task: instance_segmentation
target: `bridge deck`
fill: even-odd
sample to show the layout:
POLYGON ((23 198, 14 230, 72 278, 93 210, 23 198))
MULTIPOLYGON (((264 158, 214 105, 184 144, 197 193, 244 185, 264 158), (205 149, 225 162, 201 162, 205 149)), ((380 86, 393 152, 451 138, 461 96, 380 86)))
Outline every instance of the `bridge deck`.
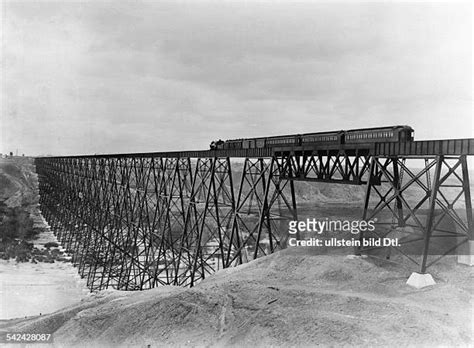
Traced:
POLYGON ((114 158, 118 157, 127 158, 147 157, 168 158, 205 158, 224 157, 247 158, 268 158, 274 155, 281 155, 285 153, 304 152, 319 152, 323 155, 332 154, 343 151, 350 155, 365 154, 379 156, 424 156, 447 155, 474 155, 474 138, 458 139, 416 141, 400 143, 396 142, 389 142, 358 144, 333 145, 295 146, 291 146, 268 148, 240 149, 212 150, 175 151, 167 152, 130 153, 120 154, 79 155, 71 156, 56 156, 51 158, 114 158))

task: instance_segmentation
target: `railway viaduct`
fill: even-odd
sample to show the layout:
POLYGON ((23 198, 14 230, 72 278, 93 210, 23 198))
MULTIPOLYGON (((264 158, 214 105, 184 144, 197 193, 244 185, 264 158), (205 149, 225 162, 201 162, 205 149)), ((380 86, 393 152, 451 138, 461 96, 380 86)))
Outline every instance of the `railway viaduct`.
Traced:
MULTIPOLYGON (((241 264, 286 247, 288 243, 288 221, 298 219, 298 204, 295 193, 295 181, 315 181, 336 184, 365 185, 366 193, 361 220, 376 221, 376 229, 370 236, 360 232, 359 240, 381 238, 405 231, 399 246, 389 247, 394 252, 398 252, 413 262, 414 274, 428 275, 427 268, 447 254, 458 253, 460 262, 472 265, 474 244, 472 207, 467 156, 474 156, 474 138, 441 140, 330 146, 293 146, 268 148, 167 152, 58 157, 37 157, 35 163, 39 179, 40 207, 43 215, 64 247, 73 254, 73 262, 92 291, 113 287, 122 290, 141 290, 163 285, 192 286, 217 270, 241 264), (454 241, 441 250, 437 245, 436 252, 431 248, 434 241, 448 238, 454 241), (417 253, 407 252, 406 246, 418 243, 417 253), (447 230, 442 222, 448 218, 455 227, 447 230)), ((368 246, 356 249, 356 254, 370 252, 368 246)))

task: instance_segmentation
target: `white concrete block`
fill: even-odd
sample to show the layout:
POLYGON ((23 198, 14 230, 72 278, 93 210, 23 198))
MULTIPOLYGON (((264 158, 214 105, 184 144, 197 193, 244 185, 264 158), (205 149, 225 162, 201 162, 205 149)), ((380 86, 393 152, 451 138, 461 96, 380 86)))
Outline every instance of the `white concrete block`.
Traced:
POLYGON ((423 274, 413 272, 407 281, 406 284, 415 288, 420 289, 428 286, 435 285, 436 283, 431 275, 427 273, 423 274))

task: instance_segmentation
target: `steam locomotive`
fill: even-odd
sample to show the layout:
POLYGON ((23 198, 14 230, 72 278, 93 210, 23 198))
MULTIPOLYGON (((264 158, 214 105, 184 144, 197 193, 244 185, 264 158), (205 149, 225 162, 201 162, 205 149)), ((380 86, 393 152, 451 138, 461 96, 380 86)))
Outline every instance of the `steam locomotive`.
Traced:
POLYGON ((220 149, 245 149, 271 147, 314 145, 329 145, 352 144, 368 144, 376 142, 406 142, 413 141, 413 128, 406 125, 370 128, 313 133, 255 138, 246 138, 227 140, 219 140, 211 142, 210 147, 211 150, 220 149))

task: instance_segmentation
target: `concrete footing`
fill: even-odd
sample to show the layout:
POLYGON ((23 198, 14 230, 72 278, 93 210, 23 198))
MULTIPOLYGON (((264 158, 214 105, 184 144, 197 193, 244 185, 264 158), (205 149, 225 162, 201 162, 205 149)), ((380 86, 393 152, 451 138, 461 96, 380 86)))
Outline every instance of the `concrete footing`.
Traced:
POLYGON ((424 274, 413 272, 407 281, 406 284, 415 288, 420 289, 428 286, 435 285, 436 283, 431 275, 426 273, 424 274))
POLYGON ((348 255, 347 254, 346 259, 352 260, 357 259, 363 259, 367 258, 367 255, 354 255, 350 254, 352 255, 348 255))
POLYGON ((461 246, 458 250, 458 263, 470 266, 474 266, 474 240, 472 240, 467 243, 461 246))

